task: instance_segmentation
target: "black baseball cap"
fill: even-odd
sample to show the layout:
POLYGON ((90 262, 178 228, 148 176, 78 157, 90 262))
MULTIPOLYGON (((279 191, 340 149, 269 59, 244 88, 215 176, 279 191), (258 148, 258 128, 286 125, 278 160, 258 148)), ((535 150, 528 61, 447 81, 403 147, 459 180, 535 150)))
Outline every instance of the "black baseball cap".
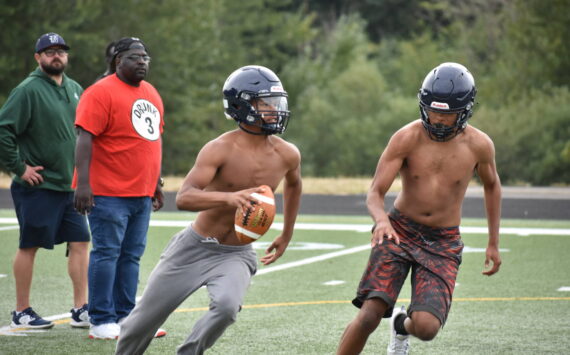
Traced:
POLYGON ((63 38, 58 34, 53 32, 49 32, 39 37, 36 43, 35 50, 37 54, 48 48, 54 46, 59 46, 67 50, 71 49, 65 42, 63 38))

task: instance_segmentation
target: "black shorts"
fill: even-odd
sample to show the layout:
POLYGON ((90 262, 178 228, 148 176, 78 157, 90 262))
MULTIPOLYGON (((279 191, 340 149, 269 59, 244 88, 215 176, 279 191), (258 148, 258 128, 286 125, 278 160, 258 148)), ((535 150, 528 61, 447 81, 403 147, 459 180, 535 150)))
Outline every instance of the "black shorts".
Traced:
POLYGON ((380 298, 389 305, 384 317, 390 317, 402 286, 411 268, 412 271, 412 292, 411 303, 408 309, 409 315, 415 311, 426 311, 437 317, 443 326, 445 322, 450 309, 458 269, 461 262, 463 245, 458 227, 440 228, 434 228, 417 223, 393 208, 389 214, 392 226, 401 237, 399 245, 388 239, 384 239, 382 244, 374 247, 371 252, 369 262, 359 285, 353 304, 360 308, 365 300, 373 298, 380 298))
POLYGON ((90 236, 86 218, 74 210, 73 201, 73 192, 65 192, 36 188, 27 187, 13 181, 11 191, 20 228, 20 238, 19 249, 41 247, 47 249, 53 249, 54 245, 66 242, 90 242, 90 236))

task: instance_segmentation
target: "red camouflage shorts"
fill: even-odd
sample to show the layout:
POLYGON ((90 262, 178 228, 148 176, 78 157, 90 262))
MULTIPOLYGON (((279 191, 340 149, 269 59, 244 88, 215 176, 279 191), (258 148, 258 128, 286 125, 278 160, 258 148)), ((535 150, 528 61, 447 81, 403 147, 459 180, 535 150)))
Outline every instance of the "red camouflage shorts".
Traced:
POLYGON ((462 259, 463 244, 458 227, 434 228, 417 223, 393 208, 388 214, 393 227, 400 236, 400 245, 395 244, 392 240, 384 239, 383 243, 374 247, 371 252, 368 264, 359 285, 356 298, 352 302, 356 307, 360 308, 365 300, 373 298, 380 298, 389 305, 383 318, 391 318, 392 311, 403 284, 411 267, 412 271, 411 281, 412 287, 411 303, 408 309, 408 314, 418 311, 426 311, 437 317, 444 326, 450 308, 458 269, 462 259))

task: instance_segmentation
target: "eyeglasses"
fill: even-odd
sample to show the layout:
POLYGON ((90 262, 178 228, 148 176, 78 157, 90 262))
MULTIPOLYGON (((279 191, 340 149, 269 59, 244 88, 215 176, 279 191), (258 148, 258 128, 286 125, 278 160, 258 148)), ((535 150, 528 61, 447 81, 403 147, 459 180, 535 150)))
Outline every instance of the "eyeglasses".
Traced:
POLYGON ((46 49, 43 53, 48 57, 52 57, 57 54, 59 56, 64 56, 68 54, 66 50, 61 48, 59 49, 46 49))
POLYGON ((128 59, 134 62, 141 60, 146 63, 148 63, 151 61, 151 57, 147 55, 142 55, 132 54, 128 56, 125 57, 128 59))

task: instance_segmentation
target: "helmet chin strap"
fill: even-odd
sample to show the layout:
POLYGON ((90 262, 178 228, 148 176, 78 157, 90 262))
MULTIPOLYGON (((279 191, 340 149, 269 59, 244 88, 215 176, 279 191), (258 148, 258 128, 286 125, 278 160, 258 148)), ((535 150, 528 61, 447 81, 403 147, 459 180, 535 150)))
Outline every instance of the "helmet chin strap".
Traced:
POLYGON ((422 117, 422 123, 429 137, 433 140, 439 142, 445 142, 451 140, 464 130, 465 124, 460 124, 461 115, 465 114, 465 112, 459 112, 453 126, 449 127, 442 124, 433 124, 430 122, 427 110, 420 105, 420 110, 422 117))
POLYGON ((238 125, 239 128, 243 131, 247 133, 252 134, 258 136, 269 136, 273 134, 273 133, 263 131, 263 128, 260 126, 254 126, 262 129, 261 132, 255 132, 250 130, 246 128, 247 124, 240 122, 238 125))
POLYGON ((238 125, 239 128, 243 131, 250 134, 255 135, 269 135, 271 134, 266 132, 260 131, 262 132, 256 132, 249 130, 243 126, 243 122, 240 122, 238 125))

